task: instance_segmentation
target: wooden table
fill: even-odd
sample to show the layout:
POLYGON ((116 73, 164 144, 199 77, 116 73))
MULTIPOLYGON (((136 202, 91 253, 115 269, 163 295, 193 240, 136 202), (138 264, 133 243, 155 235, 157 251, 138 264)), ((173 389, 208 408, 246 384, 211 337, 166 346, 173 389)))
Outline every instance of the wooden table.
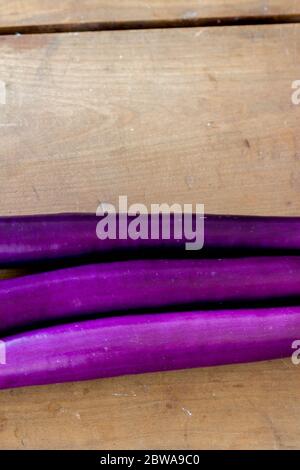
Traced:
MULTIPOLYGON (((206 212, 217 213, 276 215, 300 215, 300 107, 292 103, 292 83, 300 78, 300 4, 291 0, 189 0, 116 1, 94 0, 55 2, 51 0, 0 1, 0 207, 1 215, 75 211, 95 211, 100 202, 117 202, 119 195, 128 195, 130 202, 155 203, 159 202, 204 203, 206 212)), ((0 392, 0 448, 169 449, 260 448, 291 449, 300 447, 300 427, 299 372, 289 359, 279 361, 129 377, 0 392)))

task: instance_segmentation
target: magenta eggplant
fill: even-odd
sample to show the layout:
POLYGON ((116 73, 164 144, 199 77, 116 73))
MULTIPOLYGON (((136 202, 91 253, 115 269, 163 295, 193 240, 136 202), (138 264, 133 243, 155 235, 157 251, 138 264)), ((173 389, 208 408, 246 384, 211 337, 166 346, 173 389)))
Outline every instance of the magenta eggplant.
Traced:
POLYGON ((94 379, 131 374, 208 366, 273 359, 291 356, 293 352, 293 343, 300 338, 300 307, 284 307, 267 309, 229 310, 209 312, 205 311, 126 316, 99 319, 51 327, 5 338, 1 345, 5 364, 0 365, 0 389, 94 379))
POLYGON ((0 281, 0 333, 14 328, 27 327, 41 322, 60 320, 91 314, 99 314, 136 309, 158 309, 164 307, 195 304, 199 305, 208 303, 252 301, 285 298, 300 297, 300 257, 254 257, 238 259, 162 260, 135 260, 82 266, 0 281))
MULTIPOLYGON (((90 214, 61 214, 57 215, 25 216, 21 217, 5 217, 0 219, 0 264, 5 265, 70 257, 91 255, 96 253, 103 254, 118 250, 123 250, 127 253, 141 249, 146 250, 150 248, 175 248, 183 250, 186 242, 191 241, 183 235, 181 239, 176 239, 172 225, 175 219, 171 217, 170 239, 164 239, 160 230, 158 239, 114 239, 98 240, 96 233, 96 228, 100 218, 90 214)), ((300 217, 257 217, 235 216, 223 216, 207 215, 205 219, 205 238, 204 247, 210 249, 261 250, 300 250, 300 217)), ((130 217, 128 224, 135 217, 130 217)), ((158 221, 160 225, 162 219, 158 221)))

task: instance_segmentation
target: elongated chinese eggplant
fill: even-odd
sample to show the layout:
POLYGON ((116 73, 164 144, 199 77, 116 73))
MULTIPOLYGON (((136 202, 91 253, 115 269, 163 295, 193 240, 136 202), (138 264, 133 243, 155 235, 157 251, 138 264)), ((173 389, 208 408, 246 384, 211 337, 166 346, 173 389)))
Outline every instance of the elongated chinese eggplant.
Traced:
MULTIPOLYGON (((91 255, 96 253, 102 255, 118 250, 128 253, 142 249, 175 249, 183 251, 187 242, 191 242, 192 229, 189 235, 182 229, 182 236, 178 235, 174 229, 176 216, 170 216, 170 236, 164 236, 162 227, 164 218, 161 214, 157 220, 157 238, 152 237, 153 228, 151 219, 147 217, 148 231, 148 237, 133 239, 123 234, 122 239, 116 231, 116 239, 109 238, 100 240, 97 236, 97 228, 100 218, 90 214, 63 214, 59 215, 50 215, 15 217, 5 217, 0 219, 0 266, 22 263, 91 255)), ((262 250, 272 250, 287 251, 300 250, 300 218, 282 217, 214 216, 209 214, 204 220, 204 248, 209 249, 262 250)), ((135 218, 131 216, 124 222, 129 227, 135 218)), ((193 226, 196 226, 195 233, 197 233, 196 215, 193 215, 193 226)), ((117 216, 117 227, 121 225, 122 216, 117 216)))
POLYGON ((283 298, 300 298, 300 257, 253 257, 238 259, 163 260, 135 260, 75 267, 6 280, 0 281, 0 333, 14 328, 27 327, 40 322, 59 320, 90 314, 99 314, 136 309, 157 309, 164 307, 207 303, 253 301, 283 298))
POLYGON ((103 378, 128 374, 133 374, 264 360, 286 357, 292 355, 294 343, 300 336, 300 307, 282 307, 266 309, 204 311, 113 317, 56 326, 5 338, 0 345, 2 352, 2 365, 0 365, 0 389, 103 378))

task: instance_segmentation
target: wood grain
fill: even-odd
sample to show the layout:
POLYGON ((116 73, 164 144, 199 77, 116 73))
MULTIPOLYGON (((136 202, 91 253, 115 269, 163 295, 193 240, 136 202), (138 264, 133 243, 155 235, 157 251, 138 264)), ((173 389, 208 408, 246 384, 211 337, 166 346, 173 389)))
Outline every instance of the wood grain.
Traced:
POLYGON ((0 78, 6 86, 6 105, 1 105, 0 126, 1 143, 0 154, 0 195, 2 215, 70 211, 95 211, 100 201, 117 203, 119 195, 128 195, 129 202, 155 203, 160 202, 205 203, 206 212, 278 215, 300 215, 300 138, 299 129, 300 107, 292 104, 292 81, 299 79, 300 25, 270 25, 262 26, 97 32, 92 33, 9 36, 0 37, 0 78))
POLYGON ((300 15, 300 3, 293 0, 235 0, 186 0, 129 0, 113 0, 66 0, 62 2, 57 2, 50 0, 0 0, 0 27, 9 27, 47 25, 64 25, 96 23, 107 25, 129 23, 164 23, 170 21, 179 21, 177 22, 231 18, 238 21, 238 17, 256 18, 261 17, 265 18, 277 16, 288 17, 300 15))
POLYGON ((299 371, 288 359, 280 361, 158 374, 125 377, 113 379, 0 392, 0 449, 46 449, 50 448, 61 449, 206 449, 299 449, 300 431, 299 371))
MULTIPOLYGON (((130 202, 203 202, 208 212, 278 215, 300 215, 300 163, 299 108, 291 103, 291 83, 299 78, 300 28, 297 24, 224 28, 202 28, 69 34, 0 37, 0 79, 5 85, 5 104, 0 104, 0 211, 1 215, 69 211, 95 211, 100 201, 116 202, 119 194, 128 194, 130 202)), ((297 368, 287 360, 274 362, 129 377, 83 383, 0 392, 0 449, 52 448, 143 449, 258 448, 291 449, 300 447, 300 424, 299 379, 297 368)))

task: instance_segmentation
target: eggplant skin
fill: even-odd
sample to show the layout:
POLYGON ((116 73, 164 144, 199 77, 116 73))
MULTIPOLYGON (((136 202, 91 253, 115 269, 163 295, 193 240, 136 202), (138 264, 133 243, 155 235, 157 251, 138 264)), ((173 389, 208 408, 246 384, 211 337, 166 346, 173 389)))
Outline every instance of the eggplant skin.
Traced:
POLYGON ((0 281, 0 333, 48 322, 67 320, 88 315, 104 315, 108 313, 146 309, 155 309, 191 305, 196 306, 226 302, 260 301, 293 298, 300 298, 300 257, 255 257, 231 259, 165 260, 135 260, 82 266, 0 281))
POLYGON ((95 379, 124 375, 200 367, 274 359, 291 356, 294 351, 292 347, 293 342, 300 338, 300 307, 281 307, 266 309, 222 310, 211 312, 204 311, 113 317, 61 325, 39 330, 31 331, 4 339, 6 350, 6 365, 0 365, 0 389, 95 379))
MULTIPOLYGON (((8 217, 0 217, 0 265, 4 266, 15 265, 24 263, 93 255, 97 254, 102 255, 120 250, 126 253, 143 249, 175 249, 184 250, 188 241, 183 235, 182 239, 174 239, 172 227, 170 240, 164 240, 161 235, 157 240, 152 239, 124 240, 118 238, 102 240, 97 239, 96 230, 100 218, 92 214, 58 214, 56 215, 47 215, 8 217)), ((228 216, 206 215, 204 223, 204 248, 211 250, 219 249, 252 250, 272 250, 289 251, 300 250, 300 217, 280 217, 228 216)), ((134 217, 128 217, 129 224, 134 217)), ((171 225, 175 217, 171 216, 171 225)), ((160 216, 159 223, 161 224, 162 216, 160 216)))

